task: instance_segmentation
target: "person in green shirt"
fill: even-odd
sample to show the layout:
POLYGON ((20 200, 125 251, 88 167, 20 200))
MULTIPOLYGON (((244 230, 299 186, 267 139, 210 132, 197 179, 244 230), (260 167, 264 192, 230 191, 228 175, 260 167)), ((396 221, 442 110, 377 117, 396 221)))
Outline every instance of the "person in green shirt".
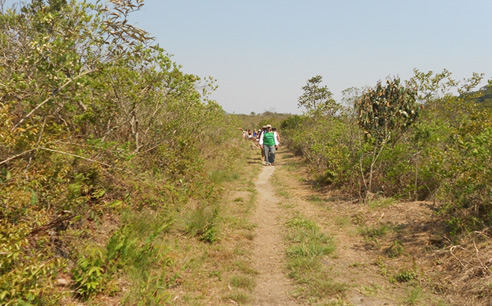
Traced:
POLYGON ((272 130, 272 126, 271 125, 267 125, 267 130, 261 134, 259 144, 263 147, 265 155, 265 165, 267 166, 274 165, 275 159, 275 154, 279 144, 277 138, 272 130))

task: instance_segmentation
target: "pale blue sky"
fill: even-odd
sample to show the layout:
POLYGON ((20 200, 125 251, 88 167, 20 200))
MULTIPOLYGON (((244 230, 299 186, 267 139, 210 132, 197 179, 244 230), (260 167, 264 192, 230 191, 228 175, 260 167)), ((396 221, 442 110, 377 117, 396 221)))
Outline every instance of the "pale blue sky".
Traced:
POLYGON ((319 74, 336 99, 340 100, 342 90, 351 87, 374 86, 376 82, 389 76, 398 76, 405 80, 413 74, 412 69, 440 72, 444 68, 450 70, 457 79, 469 78, 473 72, 485 73, 485 79, 492 79, 492 0, 324 0, 146 0, 143 9, 133 15, 131 19, 134 24, 148 31, 167 52, 173 55, 172 59, 183 67, 183 72, 216 78, 219 87, 212 97, 229 113, 244 113, 269 111, 299 113, 297 101, 307 80, 311 77, 319 74))
POLYGON ((349 87, 374 86, 378 80, 397 75, 404 79, 413 75, 412 69, 440 71, 445 67, 459 79, 470 77, 473 72, 483 72, 489 80, 492 74, 492 0, 414 0, 410 1, 362 0, 206 0, 147 0, 143 9, 134 15, 135 23, 155 36, 157 42, 171 54, 176 62, 182 65, 184 71, 202 76, 212 76, 217 79, 219 88, 213 96, 228 112, 243 113, 270 111, 298 113, 297 100, 302 93, 302 87, 309 78, 319 74, 337 99, 341 99, 341 91, 349 87))

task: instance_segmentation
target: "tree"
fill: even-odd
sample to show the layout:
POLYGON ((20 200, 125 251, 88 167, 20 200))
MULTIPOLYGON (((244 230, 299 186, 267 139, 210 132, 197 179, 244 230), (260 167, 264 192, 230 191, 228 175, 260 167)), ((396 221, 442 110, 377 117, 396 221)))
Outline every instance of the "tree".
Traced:
POLYGON ((371 192, 374 166, 379 156, 387 144, 391 142, 396 142, 401 135, 417 120, 420 108, 416 102, 417 94, 416 90, 401 86, 399 78, 394 80, 387 80, 385 87, 379 82, 376 87, 365 92, 360 98, 356 100, 354 105, 358 119, 358 123, 365 135, 365 140, 372 145, 372 150, 368 182, 365 178, 361 160, 361 173, 366 192, 371 192))
POLYGON ((327 86, 320 86, 322 79, 321 75, 316 75, 318 76, 313 77, 308 80, 306 85, 302 87, 304 93, 299 97, 298 102, 298 107, 304 107, 308 111, 322 111, 322 112, 332 116, 340 109, 340 107, 333 98, 333 94, 329 90, 327 86))

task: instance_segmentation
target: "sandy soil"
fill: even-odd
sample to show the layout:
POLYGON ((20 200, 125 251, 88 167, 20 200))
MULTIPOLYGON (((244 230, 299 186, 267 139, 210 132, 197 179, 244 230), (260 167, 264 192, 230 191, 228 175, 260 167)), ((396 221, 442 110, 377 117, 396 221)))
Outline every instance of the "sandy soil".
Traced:
POLYGON ((256 237, 254 240, 254 256, 255 260, 253 265, 258 272, 256 288, 254 294, 255 300, 254 305, 297 305, 296 301, 291 298, 289 293, 293 291, 293 285, 286 275, 285 264, 285 248, 283 242, 280 216, 282 212, 279 206, 280 199, 275 195, 273 186, 270 181, 271 177, 275 170, 273 166, 265 167, 256 181, 255 186, 258 194, 257 207, 252 221, 257 224, 256 237))

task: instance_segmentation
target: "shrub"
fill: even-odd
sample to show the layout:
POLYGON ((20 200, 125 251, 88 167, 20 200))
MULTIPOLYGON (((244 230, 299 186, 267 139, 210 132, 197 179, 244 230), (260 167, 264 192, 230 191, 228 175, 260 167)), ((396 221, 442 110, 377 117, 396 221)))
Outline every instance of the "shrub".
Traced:
POLYGON ((481 229, 492 225, 492 182, 492 161, 490 152, 492 152, 492 125, 484 126, 480 132, 472 134, 459 134, 454 136, 454 146, 449 149, 446 155, 447 159, 447 166, 444 170, 445 179, 441 196, 446 204, 442 207, 442 212, 450 217, 448 224, 452 227, 454 231, 460 231, 464 229, 471 230, 481 229))

